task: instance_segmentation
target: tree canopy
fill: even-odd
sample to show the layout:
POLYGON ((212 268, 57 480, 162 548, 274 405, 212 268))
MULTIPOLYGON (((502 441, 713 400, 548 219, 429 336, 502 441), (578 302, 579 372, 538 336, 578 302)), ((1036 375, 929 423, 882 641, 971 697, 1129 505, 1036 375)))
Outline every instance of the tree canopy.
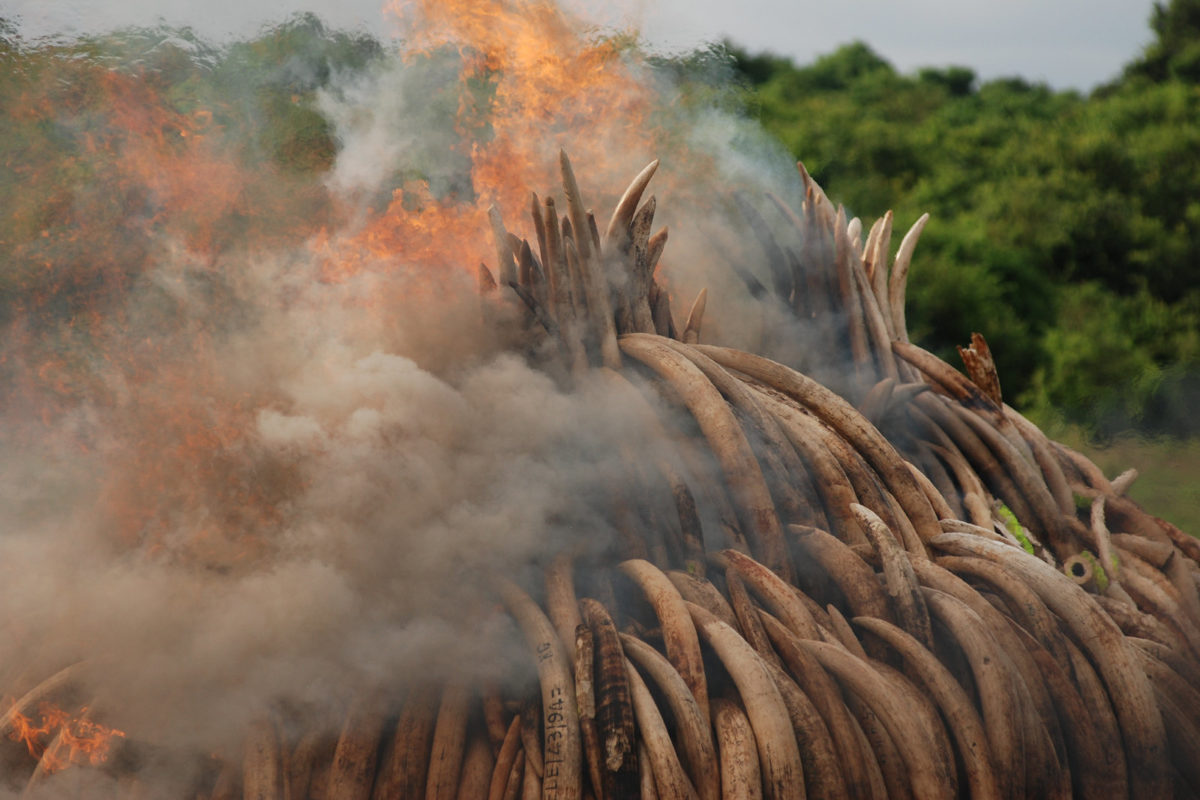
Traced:
POLYGON ((912 270, 909 315, 916 337, 948 357, 977 330, 991 341, 1007 398, 1044 416, 1059 414, 1104 436, 1132 426, 1150 432, 1197 433, 1191 410, 1200 406, 1200 71, 1200 1, 1177 0, 1156 6, 1151 23, 1157 38, 1118 80, 1086 96, 1014 78, 981 82, 968 66, 926 68, 906 76, 860 41, 846 45, 806 66, 773 56, 728 48, 735 66, 753 91, 755 112, 835 199, 866 219, 893 208, 900 227, 926 212, 932 215, 912 270))
MULTIPOLYGON (((1184 435, 1200 430, 1200 288, 1200 0, 1156 4, 1150 23, 1156 39, 1113 82, 1085 95, 1015 78, 982 81, 968 66, 934 66, 905 75, 863 42, 848 43, 804 66, 770 53, 749 53, 733 46, 653 62, 690 96, 756 117, 851 214, 870 219, 892 209, 902 229, 926 211, 932 215, 913 264, 908 318, 916 340, 951 359, 976 330, 992 343, 1007 399, 1045 421, 1057 415, 1103 436, 1129 428, 1184 435), (714 80, 713 61, 741 82, 731 93, 714 80)), ((0 24, 0 135, 7 156, 0 166, 0 201, 8 213, 1 226, 0 323, 39 296, 62 301, 107 290, 99 284, 133 274, 153 248, 143 223, 164 213, 131 188, 114 204, 111 179, 135 168, 120 158, 126 142, 165 156, 187 146, 199 155, 234 159, 258 178, 227 194, 233 200, 203 204, 210 173, 179 204, 181 229, 196 237, 218 235, 211 252, 259 238, 318 229, 332 214, 325 177, 340 147, 316 96, 335 74, 367 72, 384 50, 372 37, 328 30, 312 15, 303 15, 249 40, 214 49, 185 31, 135 30, 48 46, 25 46, 12 24, 0 24), (135 121, 102 97, 137 100, 138 92, 165 98, 166 116, 135 121), (91 219, 104 240, 79 235, 81 218, 91 219), (106 149, 96 136, 116 137, 106 149)))

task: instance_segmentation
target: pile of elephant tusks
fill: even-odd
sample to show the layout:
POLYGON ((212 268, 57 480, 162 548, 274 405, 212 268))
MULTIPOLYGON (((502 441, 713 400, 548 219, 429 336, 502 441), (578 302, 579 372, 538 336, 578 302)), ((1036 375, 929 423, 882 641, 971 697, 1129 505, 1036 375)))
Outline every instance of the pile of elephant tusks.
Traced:
POLYGON ((565 215, 552 199, 531 198, 532 243, 511 233, 493 208, 496 269, 478 268, 483 312, 519 325, 561 380, 609 380, 656 435, 657 460, 630 459, 628 484, 611 488, 614 543, 604 558, 549 553, 539 582, 487 575, 498 612, 514 619, 538 677, 523 690, 451 679, 446 685, 414 687, 396 704, 365 693, 338 732, 287 733, 267 716, 248 731, 242 761, 228 761, 198 794, 210 798, 485 798, 489 800, 796 798, 1151 798, 1200 796, 1200 543, 1125 497, 1132 473, 1110 481, 1088 459, 1050 439, 1003 401, 992 357, 981 335, 962 349, 965 374, 909 341, 903 309, 909 265, 926 217, 918 220, 891 258, 891 214, 868 230, 831 204, 801 166, 805 194, 797 211, 776 197, 733 199, 764 258, 762 277, 742 264, 730 265, 749 291, 803 320, 834 309, 820 346, 844 352, 852 379, 836 392, 793 366, 700 340, 708 293, 701 290, 686 319, 677 323, 658 267, 668 232, 652 233, 656 198, 642 199, 659 163, 649 164, 629 185, 603 231, 584 203, 566 154, 561 155, 565 215))

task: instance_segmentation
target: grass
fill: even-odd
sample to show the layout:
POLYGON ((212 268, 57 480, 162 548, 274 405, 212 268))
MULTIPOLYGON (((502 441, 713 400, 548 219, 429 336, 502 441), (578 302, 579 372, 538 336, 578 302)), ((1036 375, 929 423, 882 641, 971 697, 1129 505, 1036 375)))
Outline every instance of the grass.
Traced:
POLYGON ((1130 468, 1138 470, 1138 477, 1127 494, 1150 513, 1170 521, 1193 536, 1200 535, 1200 439, 1177 440, 1161 439, 1148 439, 1131 436, 1124 437, 1104 446, 1089 443, 1076 433, 1054 437, 1086 454, 1111 478, 1130 468))

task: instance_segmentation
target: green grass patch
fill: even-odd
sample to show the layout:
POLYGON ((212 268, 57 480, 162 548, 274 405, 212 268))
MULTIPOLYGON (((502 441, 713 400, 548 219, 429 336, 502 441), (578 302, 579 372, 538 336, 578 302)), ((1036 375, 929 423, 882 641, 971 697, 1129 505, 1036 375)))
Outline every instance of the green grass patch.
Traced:
POLYGON ((1200 534, 1200 439, 1148 439, 1132 436, 1121 437, 1103 446, 1087 442, 1077 435, 1056 437, 1087 455, 1112 479, 1129 468, 1137 469, 1139 476, 1127 493, 1150 513, 1169 521, 1194 536, 1200 534))

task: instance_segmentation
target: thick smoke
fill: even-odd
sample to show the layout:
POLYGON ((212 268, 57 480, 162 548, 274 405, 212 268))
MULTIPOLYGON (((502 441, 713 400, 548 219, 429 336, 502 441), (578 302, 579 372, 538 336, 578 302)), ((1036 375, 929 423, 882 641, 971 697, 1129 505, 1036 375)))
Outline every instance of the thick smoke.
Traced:
MULTIPOLYGON (((661 271, 683 315, 696 291, 708 285, 722 300, 710 304, 710 336, 735 345, 759 345, 770 314, 721 268, 722 260, 759 261, 725 189, 737 184, 796 198, 781 152, 722 102, 684 101, 669 69, 655 68, 635 49, 619 62, 634 95, 618 110, 645 109, 635 140, 619 113, 584 131, 550 121, 544 137, 524 142, 543 162, 515 175, 541 185, 483 184, 475 149, 465 148, 456 88, 465 57, 445 47, 430 56, 386 55, 365 72, 335 76, 318 103, 340 146, 326 186, 344 209, 339 227, 306 241, 208 256, 171 230, 154 231, 147 267, 93 313, 105 321, 55 369, 90 388, 82 401, 49 415, 35 404, 16 403, 2 415, 7 447, 0 465, 0 662, 11 667, 2 691, 18 694, 70 664, 75 683, 102 720, 163 751, 164 770, 186 787, 179 754, 234 754, 248 723, 273 708, 333 725, 358 691, 401 691, 426 679, 519 680, 530 675, 530 658, 488 588, 492 573, 531 579, 564 548, 586 557, 613 545, 614 488, 628 484, 638 465, 663 456, 656 435, 641 422, 641 402, 600 376, 568 381, 529 346, 513 296, 481 302, 460 252, 488 259, 481 217, 463 216, 462 241, 445 238, 446 264, 398 253, 361 251, 383 207, 396 219, 408 209, 397 190, 419 177, 432 205, 451 197, 469 205, 553 190, 558 146, 577 154, 578 175, 602 222, 627 180, 653 156, 661 156, 659 220, 674 232, 661 271), (330 265, 353 251, 356 267, 330 279, 330 265)), ((4 352, 10 369, 36 371, 17 341, 4 352)), ((520 207, 503 209, 513 229, 528 237, 520 207)), ((515 142, 539 132, 533 128, 508 131, 515 142)))
MULTIPOLYGON (((568 391, 518 356, 494 351, 475 322, 479 306, 435 299, 389 309, 395 326, 368 336, 343 297, 355 288, 315 283, 286 310, 259 305, 248 329, 222 332, 210 360, 184 368, 191 394, 173 395, 175 378, 146 381, 118 408, 79 408, 70 439, 88 438, 92 451, 23 453, 7 460, 0 570, 6 621, 0 641, 0 661, 27 669, 27 685, 73 662, 106 721, 148 742, 209 752, 235 746, 250 719, 281 701, 332 714, 357 690, 377 687, 399 691, 412 681, 451 674, 498 681, 529 666, 521 642, 495 611, 487 576, 528 574, 564 547, 595 553, 612 539, 603 510, 633 455, 643 457, 650 438, 622 399, 600 383, 585 382, 568 391), (233 405, 254 398, 236 419, 247 428, 195 455, 209 464, 180 463, 145 451, 183 447, 176 437, 207 436, 203 426, 225 424, 212 409, 233 405), (190 406, 185 430, 146 431, 143 415, 161 403, 190 406), (178 475, 131 472, 146 465, 178 475), (136 532, 124 527, 131 515, 143 524, 136 532), (432 345, 423 331, 431 325, 439 332, 432 345)), ((281 281, 269 272, 255 288, 269 297, 281 281)), ((168 358, 189 361, 199 354, 179 351, 168 358)))

